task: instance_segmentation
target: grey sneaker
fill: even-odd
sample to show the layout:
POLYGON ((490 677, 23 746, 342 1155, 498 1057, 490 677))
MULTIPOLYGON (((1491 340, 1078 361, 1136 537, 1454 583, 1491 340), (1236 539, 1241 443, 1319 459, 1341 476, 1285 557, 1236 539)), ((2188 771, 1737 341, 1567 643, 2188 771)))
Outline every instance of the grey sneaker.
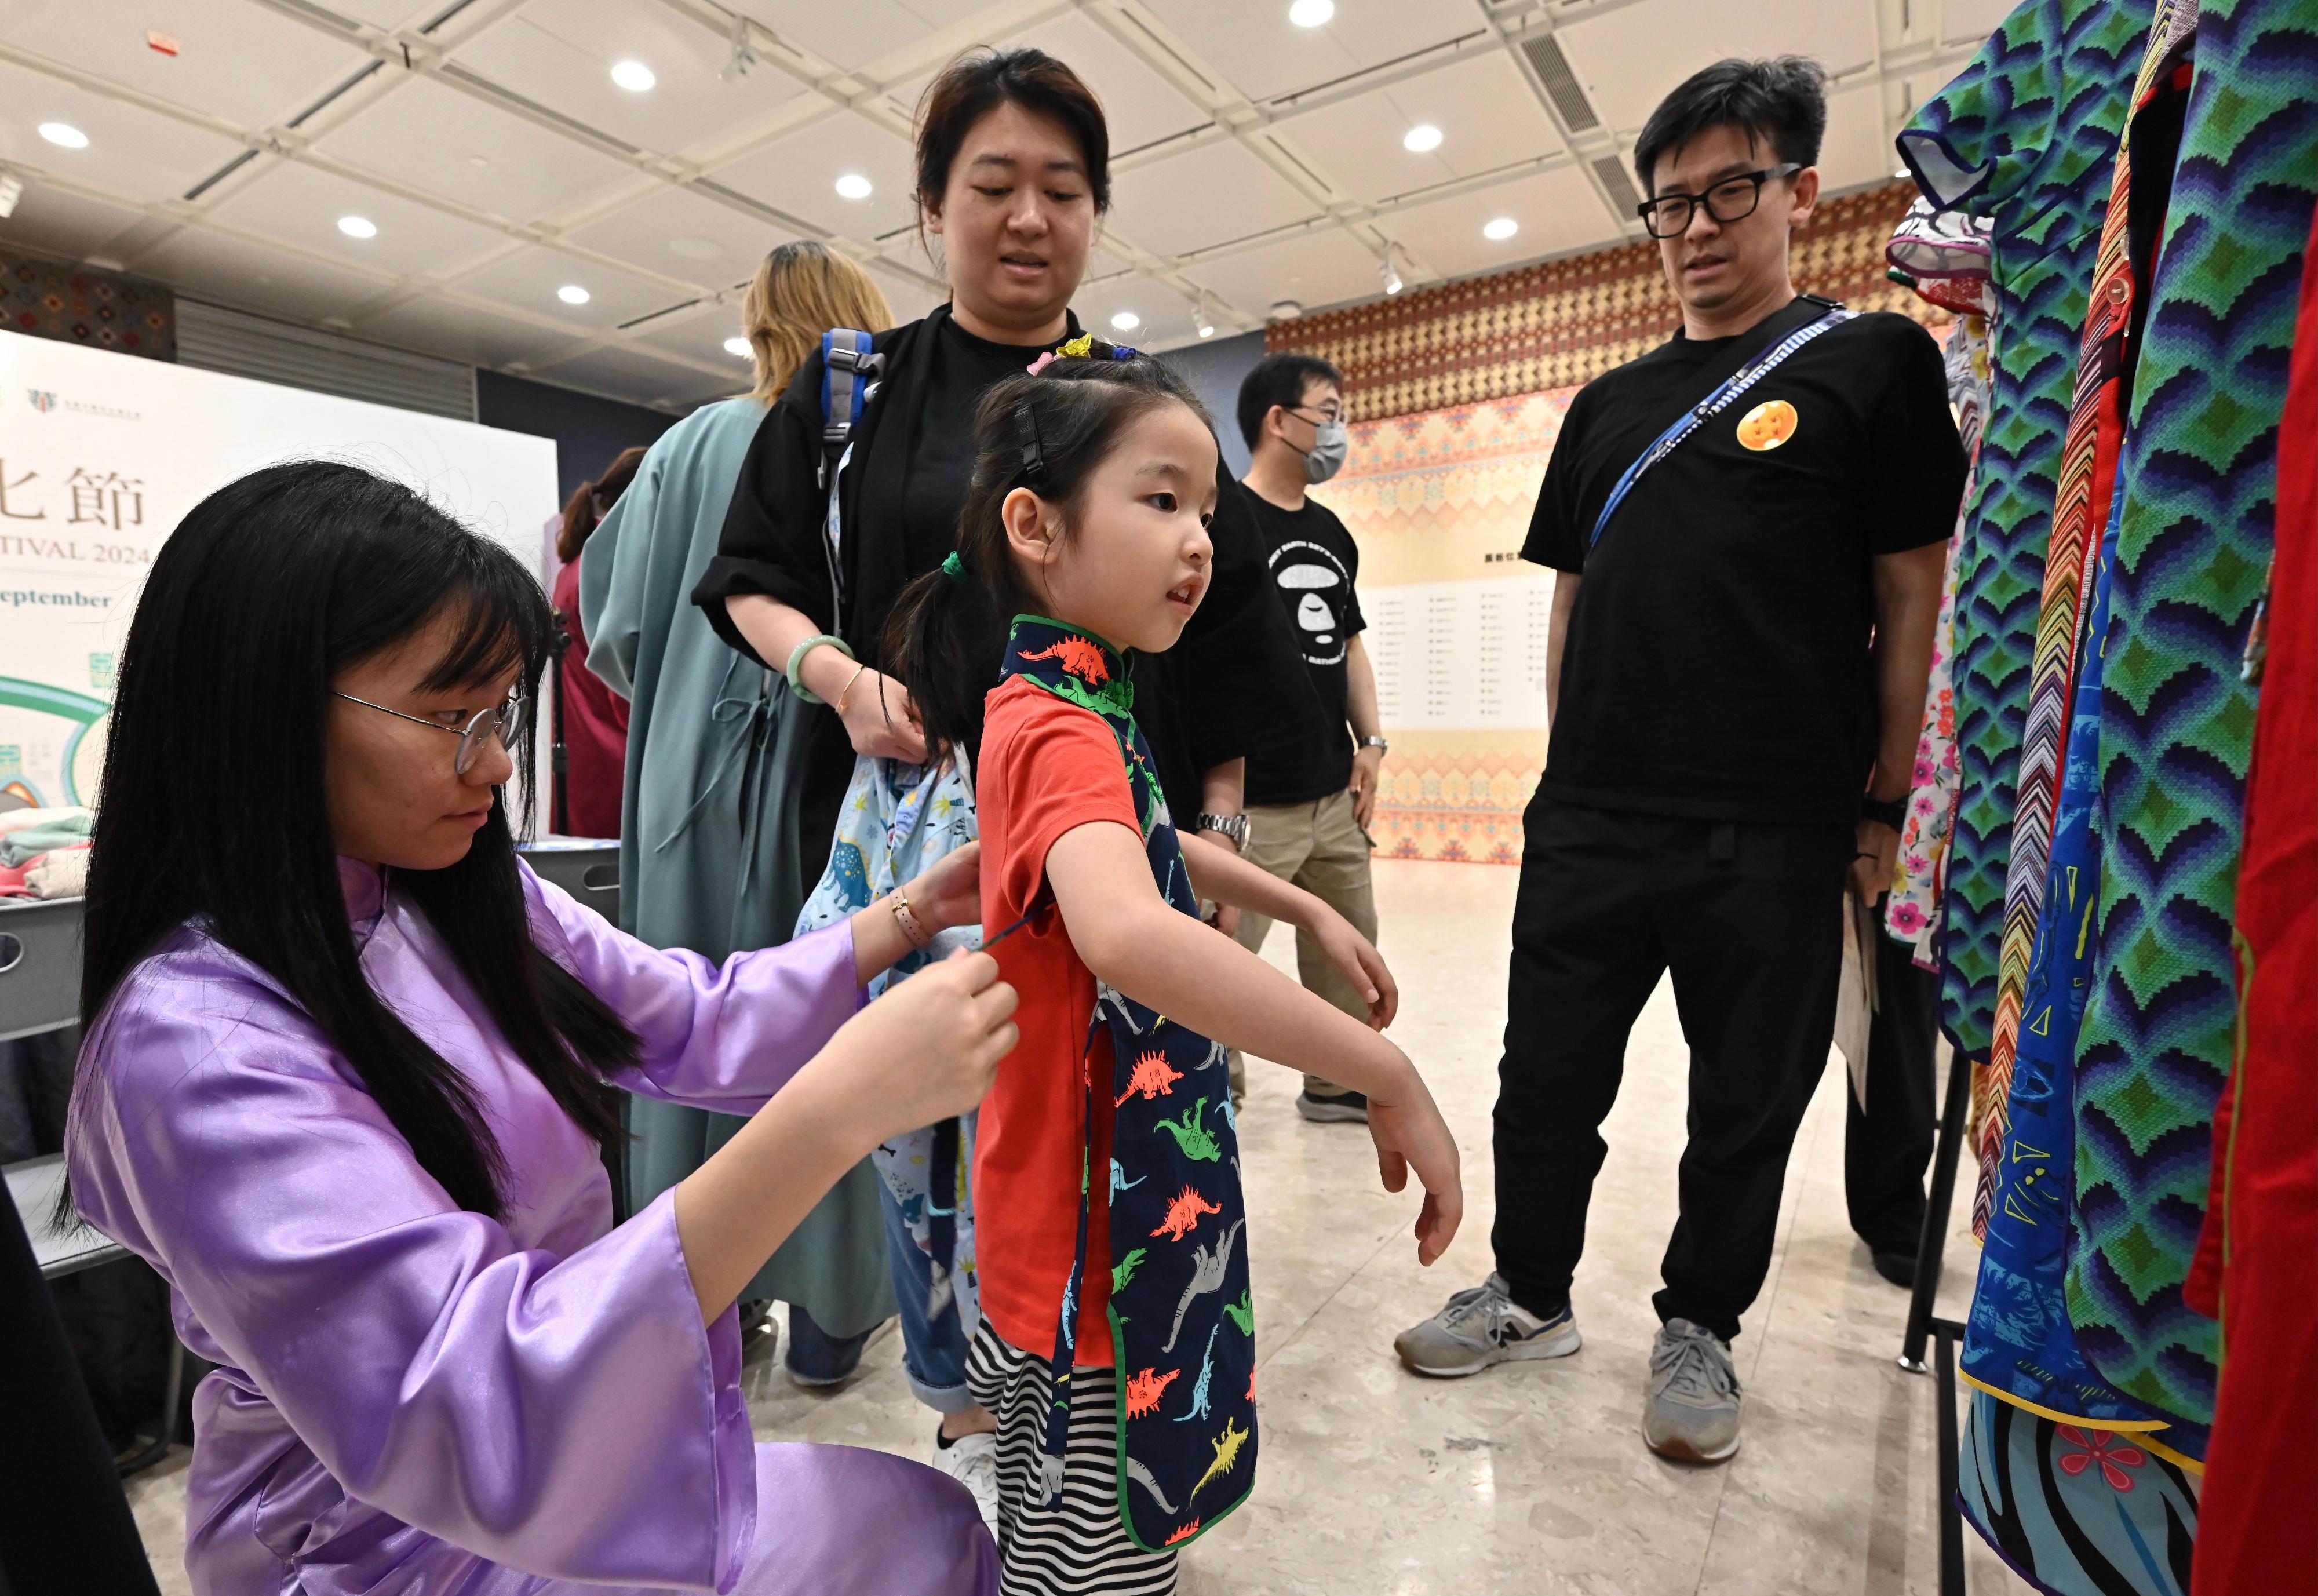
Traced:
POLYGON ((1650 1449, 1663 1457, 1706 1465, 1728 1460, 1738 1448, 1740 1389, 1728 1345, 1706 1329, 1677 1317, 1664 1323, 1653 1345, 1643 1421, 1643 1438, 1650 1449))
POLYGON ((1327 1095, 1317 1094, 1307 1088, 1298 1096, 1296 1106, 1300 1116, 1308 1121, 1318 1123, 1368 1123, 1368 1100, 1361 1092, 1344 1090, 1327 1095))
POLYGON ((1469 1375, 1504 1360, 1555 1358, 1578 1351, 1583 1340, 1568 1308, 1548 1322, 1513 1303, 1504 1278, 1494 1272, 1482 1286, 1455 1293, 1440 1313, 1396 1337, 1394 1347, 1404 1362, 1416 1373, 1444 1378, 1469 1375))

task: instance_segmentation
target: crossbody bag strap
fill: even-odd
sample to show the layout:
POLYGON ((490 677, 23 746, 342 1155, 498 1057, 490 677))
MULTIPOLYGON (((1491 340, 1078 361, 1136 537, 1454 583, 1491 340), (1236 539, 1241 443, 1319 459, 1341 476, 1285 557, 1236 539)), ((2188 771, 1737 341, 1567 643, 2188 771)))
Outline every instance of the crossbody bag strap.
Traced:
POLYGON ((817 485, 825 491, 823 545, 831 587, 832 623, 841 628, 842 608, 841 524, 839 482, 850 451, 851 438, 883 369, 884 355, 872 348, 872 335, 866 331, 841 327, 827 330, 821 338, 823 361, 821 398, 822 412, 822 455, 817 469, 817 485))
POLYGON ((1792 333, 1739 368, 1706 398, 1683 413, 1630 465, 1613 487, 1589 535, 1588 550, 1597 544, 1613 516, 1640 478, 1689 438, 1706 420, 1720 413, 1781 363, 1819 336, 1858 314, 1839 305, 1831 305, 1823 315, 1792 333))

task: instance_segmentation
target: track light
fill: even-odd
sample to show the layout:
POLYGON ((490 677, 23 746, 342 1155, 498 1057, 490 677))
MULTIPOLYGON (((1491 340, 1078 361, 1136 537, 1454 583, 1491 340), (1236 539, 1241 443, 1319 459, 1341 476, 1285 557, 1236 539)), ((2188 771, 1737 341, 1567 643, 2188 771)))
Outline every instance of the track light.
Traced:
POLYGON ((736 83, 746 76, 760 61, 754 51, 750 36, 748 20, 743 16, 735 16, 732 25, 728 59, 719 75, 721 80, 726 83, 736 83))
POLYGON ((1206 293, 1202 291, 1195 300, 1193 320, 1197 336, 1203 339, 1212 336, 1216 331, 1212 317, 1208 308, 1206 293))
POLYGON ((1405 282, 1396 260, 1397 246, 1394 241, 1387 240, 1384 256, 1379 266, 1379 275, 1387 296, 1396 295, 1404 290, 1405 282))

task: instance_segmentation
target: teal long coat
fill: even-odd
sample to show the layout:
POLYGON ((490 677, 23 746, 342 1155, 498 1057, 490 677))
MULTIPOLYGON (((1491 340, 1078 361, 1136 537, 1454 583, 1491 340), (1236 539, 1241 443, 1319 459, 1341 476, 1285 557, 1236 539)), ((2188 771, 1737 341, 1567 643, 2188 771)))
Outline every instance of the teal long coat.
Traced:
MULTIPOLYGON (((804 736, 788 734, 805 713, 777 674, 760 668, 719 641, 689 596, 715 551, 735 482, 766 408, 747 397, 703 407, 654 443, 628 489, 585 546, 580 602, 589 670, 631 702, 620 857, 623 928, 657 947, 685 947, 712 959, 788 940, 811 883, 802 880, 795 811, 804 736)), ((876 1176, 865 1160, 817 1206, 741 1296, 802 1305, 822 1330, 839 1337, 864 1331, 894 1313, 876 1176)), ((633 1212, 687 1175, 745 1123, 738 1118, 631 1096, 628 1198, 633 1212)))

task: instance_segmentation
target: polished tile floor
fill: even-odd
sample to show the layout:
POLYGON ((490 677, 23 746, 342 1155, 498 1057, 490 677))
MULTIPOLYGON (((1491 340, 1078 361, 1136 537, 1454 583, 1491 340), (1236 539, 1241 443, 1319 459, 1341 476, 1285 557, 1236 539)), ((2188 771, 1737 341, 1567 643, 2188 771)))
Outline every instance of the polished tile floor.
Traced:
MULTIPOLYGON (((1736 1347, 1747 1401, 1744 1449, 1720 1469, 1671 1466, 1645 1452, 1637 1433, 1659 1254, 1674 1217, 1674 1170, 1683 1143, 1685 1053, 1669 990, 1660 987, 1634 1034, 1574 1296, 1586 1346, 1575 1357, 1441 1383, 1409 1376, 1390 1352, 1391 1335, 1488 1272, 1492 1199, 1489 1131, 1514 874, 1505 867, 1386 862, 1377 868, 1383 946, 1405 992, 1395 1036, 1424 1069, 1466 1152, 1467 1221, 1456 1246, 1433 1270, 1420 1269, 1407 1229, 1416 1199, 1383 1194, 1361 1127, 1308 1125, 1293 1114, 1296 1076, 1256 1063, 1240 1125, 1247 1174, 1264 1444, 1255 1498, 1186 1555, 1185 1593, 1582 1592, 1588 1596, 1927 1596, 1936 1591, 1933 1384, 1894 1367, 1907 1299, 1874 1275, 1846 1225, 1841 1188, 1842 1074, 1828 1070, 1794 1149, 1772 1276, 1736 1347)), ((890 1328, 867 1349, 861 1376, 836 1394, 807 1394, 768 1361, 749 1370, 757 1434, 925 1452, 934 1421, 909 1397, 890 1328)), ((183 1465, 177 1461, 137 1481, 131 1491, 166 1592, 183 1592, 183 1465)), ((2026 1591, 1967 1533, 1972 1596, 2026 1591)), ((1964 1238, 1954 1240, 1944 1312, 1959 1311, 1974 1256, 1964 1238)), ((1289 934, 1275 929, 1266 956, 1292 968, 1289 934)))

